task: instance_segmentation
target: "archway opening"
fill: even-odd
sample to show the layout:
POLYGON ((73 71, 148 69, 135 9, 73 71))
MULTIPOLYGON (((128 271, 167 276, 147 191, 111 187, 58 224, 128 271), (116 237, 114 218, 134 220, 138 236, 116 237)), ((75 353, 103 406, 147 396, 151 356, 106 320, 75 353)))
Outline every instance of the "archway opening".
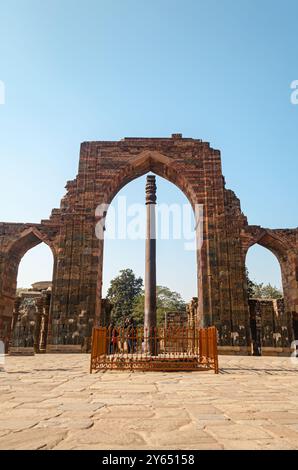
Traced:
MULTIPOLYGON (((159 325, 165 324, 166 318, 174 318, 176 312, 178 322, 182 317, 182 310, 184 314, 184 321, 187 322, 186 306, 191 300, 198 297, 197 289, 196 242, 195 222, 194 213, 189 201, 182 191, 174 184, 160 176, 156 176, 157 194, 156 216, 157 228, 156 240, 157 244, 156 260, 157 272, 157 312, 159 325)), ((103 264, 103 297, 108 299, 112 305, 115 298, 115 291, 111 289, 113 280, 118 279, 126 270, 131 270, 135 279, 141 279, 141 284, 132 303, 129 302, 123 314, 119 315, 119 309, 111 308, 104 300, 104 323, 108 325, 110 316, 120 321, 129 314, 135 318, 139 325, 143 321, 145 260, 146 211, 145 200, 146 173, 128 183, 117 193, 108 209, 105 224, 105 232, 103 264)))
POLYGON ((52 250, 46 243, 42 243, 39 238, 30 234, 17 244, 12 251, 15 257, 16 271, 16 293, 13 312, 10 348, 12 354, 14 351, 21 352, 25 348, 27 352, 40 352, 45 350, 47 341, 51 297, 53 270, 54 262, 52 250))
POLYGON ((246 258, 246 266, 248 289, 248 297, 251 333, 251 351, 253 355, 260 355, 270 351, 270 349, 279 347, 283 344, 282 333, 282 324, 284 320, 284 308, 283 293, 281 269, 279 261, 276 255, 269 249, 255 243, 248 251, 246 258))
POLYGON ((17 281, 17 291, 30 289, 35 287, 39 288, 43 287, 41 283, 44 283, 44 287, 48 284, 52 282, 53 266, 53 254, 47 243, 41 243, 27 251, 21 259, 18 270, 17 281), (40 286, 36 285, 40 283, 40 286))

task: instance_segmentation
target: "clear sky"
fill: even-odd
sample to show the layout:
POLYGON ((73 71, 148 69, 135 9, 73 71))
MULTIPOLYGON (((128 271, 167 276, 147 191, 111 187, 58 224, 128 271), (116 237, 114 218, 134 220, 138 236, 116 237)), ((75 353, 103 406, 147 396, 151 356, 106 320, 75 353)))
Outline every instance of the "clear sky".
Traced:
MULTIPOLYGON (((210 142, 213 147, 221 150, 223 169, 227 186, 236 192, 250 223, 267 227, 297 227, 297 151, 298 105, 291 104, 291 82, 298 79, 298 5, 297 0, 210 0, 206 1, 194 0, 44 0, 5 0, 1 4, 0 55, 0 79, 5 85, 5 104, 0 105, 0 128, 1 188, 0 221, 37 221, 47 217, 53 207, 58 207, 66 181, 76 176, 80 141, 117 139, 127 136, 168 136, 176 132, 210 142)), ((195 288, 195 263, 193 257, 177 247, 174 266, 170 248, 160 247, 159 282, 170 286, 188 298, 195 288)), ((116 245, 110 240, 106 245, 105 262, 108 266, 105 273, 105 283, 119 269, 129 263, 141 275, 144 252, 142 244, 116 245)), ((42 245, 26 255, 21 267, 19 283, 23 285, 49 277, 50 255, 42 245)), ((272 255, 253 248, 249 254, 249 269, 255 279, 280 284, 278 267, 272 255)), ((159 195, 172 201, 179 190, 159 180, 159 195)), ((123 189, 130 195, 135 194, 134 185, 143 185, 137 181, 123 189)))

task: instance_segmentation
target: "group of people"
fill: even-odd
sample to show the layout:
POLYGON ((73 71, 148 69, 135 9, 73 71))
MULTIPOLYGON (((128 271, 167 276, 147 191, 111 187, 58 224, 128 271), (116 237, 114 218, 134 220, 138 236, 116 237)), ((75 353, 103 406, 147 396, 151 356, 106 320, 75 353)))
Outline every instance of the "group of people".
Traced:
POLYGON ((115 326, 115 322, 111 322, 108 328, 108 353, 113 354, 124 351, 126 346, 128 353, 135 353, 137 344, 136 331, 136 325, 134 320, 131 316, 130 318, 127 317, 124 322, 124 326, 119 328, 115 326))

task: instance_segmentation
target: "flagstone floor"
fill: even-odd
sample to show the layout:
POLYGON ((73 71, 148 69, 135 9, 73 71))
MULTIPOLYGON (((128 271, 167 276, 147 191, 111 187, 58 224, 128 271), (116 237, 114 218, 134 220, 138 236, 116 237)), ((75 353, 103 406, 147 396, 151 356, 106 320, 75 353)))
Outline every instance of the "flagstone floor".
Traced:
POLYGON ((5 364, 0 372, 0 449, 185 449, 298 449, 298 358, 295 364, 289 358, 220 356, 220 372, 217 376, 212 372, 165 373, 157 372, 110 372, 89 374, 89 355, 64 355, 48 354, 31 357, 5 357, 5 364))

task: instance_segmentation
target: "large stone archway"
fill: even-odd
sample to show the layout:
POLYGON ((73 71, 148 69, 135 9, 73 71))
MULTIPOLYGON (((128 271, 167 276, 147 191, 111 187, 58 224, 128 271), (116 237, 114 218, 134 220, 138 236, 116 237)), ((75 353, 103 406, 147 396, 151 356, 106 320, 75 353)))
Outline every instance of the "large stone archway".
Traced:
MULTIPOLYGON (((105 165, 110 164, 109 177, 108 182, 103 182, 103 198, 99 201, 98 208, 104 207, 109 205, 120 189, 133 180, 149 172, 152 172, 174 184, 186 195, 193 209, 197 206, 205 208, 206 195, 202 189, 206 186, 203 181, 202 176, 198 174, 198 169, 189 160, 187 168, 184 161, 164 155, 161 150, 156 150, 152 145, 152 150, 146 149, 140 151, 135 157, 134 152, 127 152, 122 157, 122 165, 115 168, 112 160, 105 165)), ((100 242, 100 251, 98 277, 98 293, 96 299, 96 319, 99 324, 101 321, 101 294, 103 271, 103 254, 104 239, 100 242)), ((197 270, 198 274, 197 278, 198 292, 203 293, 203 282, 204 272, 203 265, 206 264, 206 247, 204 245, 201 250, 197 250, 197 270)), ((200 295, 200 315, 204 324, 208 325, 212 325, 212 319, 209 311, 204 308, 204 295, 200 295)), ((107 213, 103 210, 97 211, 98 221, 103 227, 104 221, 100 218, 107 213)), ((204 235, 208 230, 208 226, 205 218, 204 235)), ((202 235, 197 224, 197 238, 202 235)), ((205 305, 210 305, 209 299, 205 299, 205 305)), ((207 297, 208 294, 207 288, 204 292, 207 297)))
POLYGON ((58 345, 63 342, 61 331, 67 336, 79 337, 84 350, 88 350, 92 325, 96 322, 101 322, 101 296, 104 241, 96 237, 95 228, 100 219, 96 210, 100 204, 109 204, 120 189, 132 180, 150 171, 177 185, 185 194, 194 208, 197 203, 203 205, 203 245, 197 252, 199 303, 198 319, 204 326, 213 324, 217 326, 222 350, 247 353, 250 337, 248 306, 245 271, 245 257, 248 247, 255 242, 270 244, 272 250, 278 250, 283 271, 288 287, 287 304, 291 312, 298 312, 297 289, 298 230, 271 231, 249 226, 241 210, 239 200, 231 190, 226 189, 221 166, 220 152, 211 148, 209 143, 196 139, 184 138, 179 134, 175 134, 170 138, 126 138, 117 142, 104 141, 86 142, 81 144, 79 168, 77 177, 66 185, 66 194, 62 200, 60 208, 53 210, 50 219, 37 224, 0 224, 0 314, 7 326, 11 312, 11 302, 15 286, 7 274, 7 267, 22 251, 22 241, 14 246, 13 239, 28 240, 24 245, 25 249, 43 235, 54 248, 55 257, 49 343, 58 345), (29 234, 22 239, 25 229, 29 234))

